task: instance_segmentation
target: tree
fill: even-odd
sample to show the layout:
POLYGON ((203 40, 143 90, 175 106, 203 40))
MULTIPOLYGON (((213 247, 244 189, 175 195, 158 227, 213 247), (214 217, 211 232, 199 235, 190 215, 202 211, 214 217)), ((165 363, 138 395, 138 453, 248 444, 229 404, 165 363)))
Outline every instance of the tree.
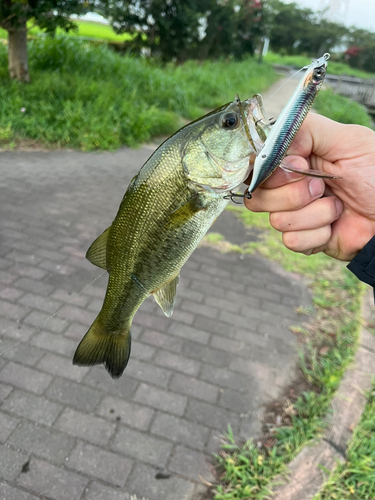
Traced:
POLYGON ((316 57, 338 45, 344 39, 348 32, 348 29, 338 24, 328 21, 321 17, 321 13, 314 13, 312 10, 298 7, 295 3, 285 4, 279 0, 267 0, 266 5, 268 30, 271 48, 276 52, 283 51, 289 54, 299 54, 303 53, 316 57))
POLYGON ((49 33, 53 33, 58 26, 67 31, 76 27, 69 17, 72 13, 79 14, 88 11, 88 3, 84 3, 84 0, 0 0, 0 27, 8 31, 8 54, 9 72, 10 78, 25 82, 30 82, 28 66, 27 47, 27 22, 32 19, 35 24, 49 33))
POLYGON ((134 33, 133 44, 149 48, 153 55, 158 55, 165 60, 173 59, 184 60, 198 43, 200 38, 201 20, 207 12, 210 0, 98 0, 98 5, 103 11, 104 15, 110 19, 114 30, 118 33, 134 33))

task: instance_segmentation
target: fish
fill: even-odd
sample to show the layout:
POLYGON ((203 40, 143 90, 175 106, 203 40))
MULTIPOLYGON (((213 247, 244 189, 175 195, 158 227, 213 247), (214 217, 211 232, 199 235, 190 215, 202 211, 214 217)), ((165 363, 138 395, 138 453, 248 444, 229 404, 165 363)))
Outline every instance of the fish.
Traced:
POLYGON ((264 111, 263 102, 260 95, 252 105, 252 113, 248 114, 248 124, 256 151, 256 156, 253 167, 253 175, 245 197, 250 198, 255 189, 267 179, 274 171, 279 166, 287 171, 297 172, 306 175, 325 178, 338 179, 339 177, 311 169, 304 171, 293 166, 284 159, 291 144, 313 104, 314 100, 322 86, 326 73, 327 64, 330 54, 326 53, 320 58, 305 67, 306 71, 300 81, 291 97, 279 116, 275 124, 270 129, 269 122, 264 111))
POLYGON ((146 298, 152 295, 167 317, 172 315, 181 268, 228 203, 227 194, 238 187, 247 178, 252 167, 249 159, 255 155, 255 148, 247 124, 252 100, 241 101, 237 95, 234 101, 226 104, 181 129, 163 143, 150 157, 131 181, 120 204, 117 215, 110 226, 95 240, 87 251, 86 258, 93 264, 108 271, 109 277, 103 305, 98 315, 78 346, 73 358, 73 364, 84 366, 103 364, 113 379, 119 378, 127 365, 131 349, 131 326, 135 313, 146 298))

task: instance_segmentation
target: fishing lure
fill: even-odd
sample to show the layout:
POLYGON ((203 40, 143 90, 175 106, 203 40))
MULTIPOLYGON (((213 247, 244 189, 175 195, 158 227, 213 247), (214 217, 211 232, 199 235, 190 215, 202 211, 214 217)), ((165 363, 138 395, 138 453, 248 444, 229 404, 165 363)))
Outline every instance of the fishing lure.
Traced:
POLYGON ((309 66, 303 67, 306 71, 293 94, 282 111, 274 126, 270 129, 264 110, 261 96, 254 96, 256 100, 253 105, 253 112, 249 114, 247 122, 257 154, 253 168, 253 176, 245 197, 250 198, 254 190, 271 175, 278 166, 285 170, 300 173, 305 175, 326 178, 337 179, 338 177, 330 174, 315 170, 304 171, 296 168, 284 159, 293 140, 312 106, 313 102, 323 83, 326 74, 327 62, 330 56, 327 52, 320 58, 313 61, 309 66))

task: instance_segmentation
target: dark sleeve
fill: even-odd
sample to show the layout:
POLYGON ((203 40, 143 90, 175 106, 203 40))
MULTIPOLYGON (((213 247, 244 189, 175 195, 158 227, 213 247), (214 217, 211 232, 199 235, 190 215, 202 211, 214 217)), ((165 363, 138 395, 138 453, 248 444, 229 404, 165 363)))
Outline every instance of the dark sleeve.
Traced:
POLYGON ((348 265, 348 269, 362 281, 368 284, 374 288, 374 301, 375 299, 375 235, 348 265))

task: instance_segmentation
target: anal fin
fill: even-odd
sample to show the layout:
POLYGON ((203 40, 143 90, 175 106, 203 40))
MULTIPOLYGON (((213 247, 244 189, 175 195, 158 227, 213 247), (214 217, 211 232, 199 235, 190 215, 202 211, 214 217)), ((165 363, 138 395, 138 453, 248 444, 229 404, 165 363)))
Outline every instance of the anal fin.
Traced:
POLYGON ((109 232, 111 226, 109 226, 91 245, 86 254, 86 258, 94 265, 107 271, 107 263, 106 259, 107 253, 107 243, 109 232))
POLYGON ((154 298, 157 303, 161 308, 167 317, 172 316, 176 295, 177 287, 179 280, 179 274, 171 280, 160 288, 160 289, 153 293, 154 298))

